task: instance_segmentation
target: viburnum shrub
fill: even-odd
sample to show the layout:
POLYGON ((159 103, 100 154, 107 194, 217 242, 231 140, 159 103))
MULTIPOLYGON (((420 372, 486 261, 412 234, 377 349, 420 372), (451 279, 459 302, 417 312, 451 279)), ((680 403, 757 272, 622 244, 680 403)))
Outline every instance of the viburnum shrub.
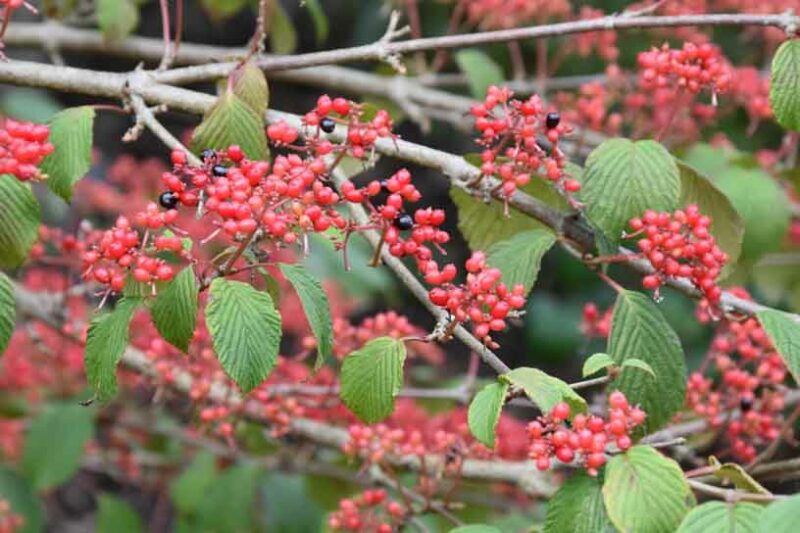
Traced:
POLYGON ((800 509, 796 452, 800 399, 800 308, 798 151, 800 144, 800 22, 793 2, 677 1, 619 7, 520 1, 395 2, 385 33, 355 47, 323 50, 331 27, 343 43, 371 36, 378 10, 327 20, 333 4, 307 1, 308 18, 284 2, 255 1, 256 12, 232 20, 256 24, 246 50, 183 42, 182 25, 213 22, 214 42, 234 42, 221 33, 241 7, 208 1, 195 11, 178 2, 0 2, 5 57, 0 74, 0 194, 0 532, 57 530, 79 523, 100 531, 187 531, 597 531, 663 532, 792 530, 800 509), (163 39, 127 38, 149 15, 162 18, 163 39), (67 65, 97 65, 106 53, 142 61, 132 72, 116 62, 97 70, 67 65), (18 47, 41 47, 52 61, 32 62, 16 57, 18 47), (10 20, 22 6, 46 22, 10 20), (72 93, 68 109, 53 96, 33 88, 72 93), (203 115, 189 130, 184 116, 203 115))

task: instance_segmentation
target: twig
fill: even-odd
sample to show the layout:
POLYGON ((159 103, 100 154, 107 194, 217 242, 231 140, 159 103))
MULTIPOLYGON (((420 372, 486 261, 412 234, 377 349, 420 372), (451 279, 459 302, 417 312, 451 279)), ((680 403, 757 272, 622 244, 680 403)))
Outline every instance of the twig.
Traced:
MULTIPOLYGON (((428 296, 428 291, 398 258, 392 255, 386 247, 381 247, 381 257, 384 262, 410 291, 434 317, 438 322, 447 319, 447 313, 442 309, 431 302, 428 296)), ((469 348, 474 351, 498 374, 508 373, 511 369, 492 351, 471 334, 463 326, 457 325, 452 333, 469 348)), ((348 207, 353 218, 359 225, 369 225, 369 218, 363 207, 359 205, 348 203, 348 207)), ((369 230, 361 233, 376 250, 380 247, 381 237, 375 230, 369 230)), ((333 173, 334 181, 338 188, 346 178, 342 173, 341 169, 337 168, 333 173)))
POLYGON ((776 438, 754 459, 745 467, 749 472, 756 466, 772 458, 778 450, 785 439, 793 434, 794 426, 800 415, 800 406, 797 406, 787 418, 782 425, 776 438))
MULTIPOLYGON (((0 81, 13 84, 49 88, 61 91, 113 98, 123 98, 130 75, 16 61, 0 64, 0 81)), ((379 139, 375 144, 376 151, 384 155, 401 159, 438 170, 450 179, 451 184, 477 196, 482 196, 484 191, 471 189, 467 184, 481 176, 480 170, 470 164, 461 157, 428 147, 401 140, 379 139)), ((592 230, 573 213, 564 213, 518 190, 509 200, 509 204, 519 211, 538 220, 551 228, 562 237, 561 243, 581 258, 592 251, 594 238, 592 230)), ((168 105, 171 109, 202 114, 216 102, 213 96, 157 83, 139 76, 139 83, 135 90, 146 102, 168 105)), ((769 308, 756 302, 742 299, 724 290, 720 303, 725 310, 750 316, 769 308)), ((265 117, 268 123, 281 120, 298 129, 302 129, 302 118, 296 115, 270 110, 265 117)), ((680 279, 667 279, 668 285, 693 298, 700 298, 701 294, 689 281, 680 279)), ((639 259, 630 261, 627 265, 643 275, 651 274, 653 270, 649 262, 639 259)), ((490 190, 498 185, 497 180, 483 179, 484 186, 490 190)), ((329 136, 334 142, 342 141, 344 134, 338 130, 329 136)), ((800 315, 789 314, 793 320, 800 324, 800 315)), ((633 253, 622 247, 618 253, 633 253)))
POLYGON ((172 59, 171 28, 168 0, 159 0, 160 6, 162 24, 163 44, 163 53, 161 62, 159 66, 159 70, 166 70, 170 66, 172 59))
POLYGON ((786 498, 786 496, 769 494, 761 494, 717 487, 694 479, 686 479, 689 486, 694 490, 716 498, 731 502, 742 501, 746 501, 760 503, 768 503, 786 498))
POLYGON ((180 150, 186 153, 188 161, 193 165, 197 166, 202 165, 202 161, 191 152, 158 121, 152 111, 138 94, 131 94, 129 100, 138 120, 143 124, 167 146, 171 149, 176 150, 180 150))

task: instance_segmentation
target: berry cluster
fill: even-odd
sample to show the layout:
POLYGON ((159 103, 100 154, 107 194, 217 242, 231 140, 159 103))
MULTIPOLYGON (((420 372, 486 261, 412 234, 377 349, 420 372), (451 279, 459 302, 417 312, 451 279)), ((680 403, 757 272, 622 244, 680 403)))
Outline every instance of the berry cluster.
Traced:
POLYGON ((84 270, 83 277, 108 286, 111 291, 120 292, 124 288, 127 274, 131 273, 134 280, 140 283, 152 283, 156 281, 169 281, 174 275, 174 269, 165 260, 147 254, 165 250, 176 251, 173 239, 157 238, 153 250, 147 250, 147 241, 142 241, 137 231, 133 229, 127 217, 119 216, 116 221, 115 227, 102 233, 98 241, 87 249, 83 255, 84 270))
POLYGON ((608 88, 602 84, 597 82, 583 83, 577 94, 562 92, 556 93, 555 102, 558 107, 565 110, 563 114, 563 119, 570 123, 592 130, 605 133, 609 135, 618 135, 621 130, 623 118, 619 112, 611 112, 612 100, 612 95, 608 88))
POLYGON ((44 158, 54 151, 54 146, 48 142, 50 131, 46 125, 37 124, 5 118, 0 125, 0 174, 10 174, 22 181, 26 181, 43 177, 38 167, 44 158))
MULTIPOLYGON (((748 317, 741 320, 726 318, 719 323, 706 358, 700 369, 690 375, 687 387, 687 405, 698 415, 706 419, 712 428, 723 428, 730 443, 729 453, 738 460, 747 462, 755 459, 758 449, 779 438, 783 419, 782 413, 787 389, 783 384, 787 375, 786 367, 756 318, 748 317), (705 376, 708 366, 713 366, 715 378, 705 376), (728 414, 739 410, 738 418, 728 414)), ((745 291, 737 290, 740 296, 749 298, 745 291)), ((700 319, 708 319, 708 312, 702 312, 700 319)))
POLYGON ((22 529, 25 524, 25 517, 14 512, 8 500, 4 499, 0 499, 0 533, 13 533, 22 529))
POLYGON ((369 113, 365 106, 339 97, 331 99, 328 95, 323 95, 318 98, 316 107, 302 118, 305 125, 316 129, 316 136, 312 137, 310 146, 316 155, 326 155, 332 152, 337 148, 330 141, 320 139, 320 132, 331 133, 335 130, 337 123, 347 126, 346 144, 338 147, 340 151, 343 147, 347 154, 361 160, 368 156, 378 138, 396 138, 392 132, 393 124, 387 111, 382 109, 369 113))
POLYGON ((637 60, 641 70, 639 80, 641 87, 646 90, 667 87, 684 88, 693 93, 697 93, 704 87, 711 89, 713 93, 722 93, 730 89, 733 77, 730 67, 718 47, 707 43, 697 45, 687 41, 681 49, 671 49, 667 43, 660 48, 654 48, 650 51, 639 53, 637 60))
POLYGON ((569 16, 571 11, 571 6, 569 0, 469 0, 464 3, 466 7, 468 21, 473 24, 477 24, 483 29, 492 30, 513 28, 532 22, 543 23, 548 20, 565 18, 569 16))
MULTIPOLYGON (((571 40, 570 45, 580 57, 588 57, 594 49, 599 57, 604 60, 611 63, 615 62, 619 56, 619 50, 617 46, 617 33, 614 31, 603 31, 599 32, 590 32, 575 34, 571 40)), ((577 19, 580 20, 590 20, 605 17, 606 15, 602 10, 587 6, 581 6, 577 19)))
POLYGON ((555 111, 545 112, 545 105, 537 94, 524 101, 512 98, 513 94, 509 89, 490 86, 483 102, 472 107, 471 112, 475 120, 475 126, 482 135, 475 141, 484 147, 481 157, 481 169, 483 176, 494 176, 502 181, 502 191, 507 199, 520 187, 529 183, 532 175, 542 174, 569 196, 580 189, 580 182, 570 178, 565 170, 567 159, 559 147, 559 141, 562 135, 571 130, 561 120, 559 113, 555 111))
POLYGON ((590 475, 597 475, 598 470, 606 461, 606 446, 613 442, 619 450, 624 451, 632 447, 631 430, 643 423, 646 417, 645 412, 639 408, 630 406, 624 394, 619 391, 613 391, 608 397, 609 413, 607 420, 594 415, 576 414, 569 425, 565 424, 571 413, 570 405, 562 402, 556 405, 550 413, 529 424, 527 429, 530 440, 529 456, 534 459, 539 470, 546 470, 550 468, 553 456, 563 463, 571 463, 578 457, 590 475))
POLYGON ((588 338, 607 338, 610 332, 613 313, 613 307, 610 307, 601 313, 596 304, 592 303, 586 303, 582 312, 582 320, 580 326, 580 330, 583 335, 588 338))
POLYGON ((332 531, 388 533, 398 530, 402 524, 407 514, 406 509, 399 502, 388 499, 387 492, 382 489, 368 489, 353 498, 347 498, 340 500, 338 510, 330 514, 327 522, 329 527, 332 531))
POLYGON ((697 206, 693 204, 682 210, 677 210, 672 214, 665 212, 646 211, 641 218, 633 218, 629 224, 634 236, 644 235, 637 244, 642 253, 654 269, 656 273, 643 277, 643 284, 645 288, 657 291, 667 278, 687 278, 700 290, 708 301, 714 306, 718 304, 722 292, 715 282, 728 258, 717 245, 709 230, 711 222, 710 218, 701 214, 697 206))
MULTIPOLYGON (((333 322, 334 345, 333 353, 339 360, 366 344, 370 339, 386 336, 398 339, 407 338, 421 338, 428 334, 425 330, 411 323, 407 317, 399 314, 395 311, 388 311, 364 318, 357 326, 345 318, 335 318, 333 322)), ((409 358, 419 357, 434 365, 441 364, 444 360, 444 355, 442 349, 434 343, 420 342, 406 344, 409 358)), ((302 347, 309 351, 316 349, 316 341, 313 335, 308 334, 302 338, 302 347)))
MULTIPOLYGON (((525 305, 524 286, 518 283, 512 289, 500 281, 501 275, 499 269, 487 267, 485 253, 475 251, 466 263, 467 276, 466 285, 455 286, 448 284, 429 290, 429 297, 433 303, 448 310, 458 322, 471 321, 475 335, 489 346, 496 346, 491 337, 491 333, 505 329, 505 321, 511 312, 521 309, 525 305)), ((445 268, 440 275, 444 275, 445 268)))

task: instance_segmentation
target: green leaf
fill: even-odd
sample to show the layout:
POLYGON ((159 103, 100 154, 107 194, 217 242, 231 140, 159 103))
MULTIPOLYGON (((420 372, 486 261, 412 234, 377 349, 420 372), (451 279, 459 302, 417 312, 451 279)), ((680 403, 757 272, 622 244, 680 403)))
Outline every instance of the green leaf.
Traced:
POLYGON ((257 466, 244 464, 230 467, 221 474, 211 485, 205 493, 199 508, 198 522, 201 526, 197 531, 213 531, 217 533, 237 533, 254 530, 254 506, 257 488, 261 472, 257 466))
POLYGON ((311 16, 315 31, 315 35, 317 43, 320 44, 327 39, 329 32, 329 20, 319 0, 304 0, 303 4, 306 8, 311 16))
POLYGON ((55 115, 49 123, 50 131, 50 141, 56 149, 42 161, 41 169, 48 177, 46 182, 52 191, 67 201, 71 201, 74 185, 87 174, 91 166, 95 110, 90 106, 84 106, 66 109, 55 115))
POLYGON ((184 352, 188 351, 189 344, 194 333, 198 311, 198 299, 199 287, 192 266, 187 266, 163 288, 159 292, 153 303, 151 311, 154 324, 162 337, 174 346, 184 352))
POLYGON ((297 49, 297 33, 293 22, 284 9, 280 2, 274 2, 272 16, 268 35, 272 52, 276 54, 291 54, 297 49))
POLYGON ((681 187, 680 205, 684 207, 690 204, 697 204, 701 213, 710 217, 712 221, 710 232, 714 237, 717 244, 729 257, 728 265, 732 266, 737 262, 741 251, 744 234, 744 223, 726 195, 695 169, 685 163, 678 161, 678 167, 680 171, 681 187))
POLYGON ((365 423, 375 423, 387 417, 393 411, 395 398, 403 383, 403 367, 406 356, 405 344, 401 341, 390 337, 380 337, 369 342, 359 350, 351 353, 344 358, 341 373, 341 387, 340 396, 345 405, 365 423))
POLYGON ((493 267, 498 268, 502 273, 502 280, 507 286, 512 287, 517 284, 522 284, 525 288, 526 295, 535 284, 540 269, 541 261, 544 255, 552 246, 556 240, 555 236, 551 232, 543 230, 530 230, 516 234, 512 238, 494 244, 487 252, 487 263, 493 267))
POLYGON ((94 435, 94 410, 75 404, 54 404, 46 407, 44 411, 33 420, 26 434, 22 464, 23 473, 37 491, 45 490, 58 486, 72 477, 79 468, 85 445, 94 435))
POLYGON ((758 529, 759 518, 764 508, 759 505, 745 502, 732 503, 722 502, 709 502, 698 506, 691 510, 686 516, 678 529, 678 533, 756 533, 758 529))
MULTIPOLYGON (((552 232, 550 228, 538 221, 510 207, 506 216, 503 203, 495 199, 485 202, 456 187, 450 187, 450 194, 451 198, 458 208, 458 227, 472 250, 486 250, 496 243, 507 240, 519 233, 530 230, 541 230, 552 232)), ((565 208, 564 200, 545 182, 537 177, 533 177, 530 183, 520 190, 551 206, 559 208, 565 208)))
POLYGON ((471 93, 474 98, 481 100, 485 97, 489 87, 493 85, 501 85, 505 78, 502 70, 496 62, 482 50, 476 48, 460 49, 455 55, 455 60, 460 70, 467 78, 471 93))
POLYGON ((676 462, 664 456, 651 447, 639 445, 629 449, 626 453, 614 456, 609 462, 606 468, 602 493, 608 515, 614 525, 622 531, 657 533, 671 533, 675 531, 688 511, 693 498, 691 491, 680 467, 676 462))
POLYGON ((185 514, 195 514, 205 494, 212 485, 217 476, 215 455, 207 451, 199 451, 189 466, 171 484, 169 489, 172 502, 179 512, 185 514))
POLYGON ((15 327, 16 315, 16 304, 14 294, 13 286, 9 278, 2 272, 0 272, 0 357, 4 352, 9 343, 15 327))
POLYGON ((7 466, 0 466, 0 497, 8 502, 13 512, 24 517, 24 523, 18 533, 38 533, 45 530, 45 516, 42 504, 28 481, 20 476, 13 470, 7 466))
POLYGON ((96 398, 101 402, 109 399, 117 392, 116 368, 128 344, 128 328, 139 300, 124 298, 118 302, 114 310, 110 312, 99 314, 92 319, 89 326, 85 350, 85 364, 87 380, 94 390, 96 398))
POLYGON ((0 97, 0 114, 13 117, 18 120, 23 120, 38 123, 43 123, 49 120, 64 107, 50 92, 43 89, 36 89, 24 87, 8 87, 0 97))
POLYGON ((770 494, 770 492, 759 483, 741 466, 735 463, 720 463, 713 455, 709 459, 709 464, 713 469, 714 476, 721 480, 731 482, 738 489, 759 494, 770 494))
POLYGON ((317 342, 317 356, 314 368, 318 369, 331 357, 333 348, 333 324, 328 299, 319 281, 308 273, 302 265, 292 265, 281 262, 280 269, 286 278, 294 287, 301 301, 307 319, 317 342))
POLYGON ((546 519, 544 526, 544 533, 600 533, 613 530, 605 509, 599 479, 580 472, 572 476, 567 482, 563 484, 548 503, 546 519))
POLYGON ((791 218, 790 206, 786 194, 768 174, 759 168, 748 169, 732 167, 715 179, 714 183, 729 199, 744 223, 744 233, 741 252, 741 261, 753 262, 766 253, 779 249, 788 231, 791 218))
POLYGON ((497 382, 484 386, 474 397, 469 407, 468 414, 468 426, 473 436, 479 441, 490 448, 494 448, 496 437, 496 427, 499 420, 509 386, 508 382, 497 382))
POLYGON ((269 101, 269 90, 266 78, 263 72, 258 66, 251 62, 247 62, 241 67, 235 70, 231 75, 233 86, 233 93, 253 110, 259 117, 263 116, 268 107, 269 101))
POLYGON ((137 533, 145 530, 141 517, 135 509, 128 503, 114 496, 107 494, 100 494, 98 498, 98 511, 97 522, 95 531, 98 533, 137 533))
POLYGON ((800 85, 800 39, 787 39, 778 49, 772 61, 770 84, 770 103, 777 122, 786 129, 800 131, 800 93, 798 89, 800 85))
MULTIPOLYGON (((321 478, 311 479, 305 475, 295 475, 272 472, 260 486, 259 511, 264 518, 262 531, 286 533, 304 533, 320 531, 320 525, 326 517, 325 508, 317 504, 310 493, 311 485, 319 483, 321 478)), ((336 494, 342 494, 343 485, 339 484, 334 486, 324 486, 323 490, 340 490, 336 494)))
POLYGON ((614 367, 614 360, 607 353, 595 353, 587 359, 584 363, 582 371, 582 376, 587 377, 613 365, 614 367))
POLYGON ((228 376, 235 381, 243 392, 250 392, 264 381, 276 363, 282 334, 281 318, 270 297, 266 292, 256 290, 246 283, 218 278, 212 282, 210 289, 210 300, 205 311, 206 321, 217 357, 228 376))
POLYGON ((621 368, 635 368, 643 371, 647 373, 654 378, 657 376, 651 366, 643 360, 636 358, 628 358, 623 361, 621 368))
POLYGON ((0 177, 0 266, 8 268, 15 268, 23 262, 37 239, 40 222, 40 207, 28 184, 20 182, 16 177, 3 173, 0 177))
POLYGON ((649 433, 665 424, 684 405, 686 389, 686 366, 680 340, 659 309, 646 295, 632 291, 623 291, 618 297, 615 305, 607 350, 618 366, 622 366, 627 359, 636 358, 648 364, 655 373, 655 379, 637 369, 624 368, 613 384, 613 388, 621 390, 632 404, 640 404, 647 414, 646 428, 649 433))
POLYGON ((534 368, 520 367, 502 375, 500 379, 509 381, 513 386, 521 388, 527 397, 537 405, 542 412, 546 414, 550 413, 555 405, 563 401, 571 406, 571 415, 588 410, 586 401, 563 381, 544 372, 534 368))
POLYGON ((800 494, 796 494, 789 498, 773 502, 764 510, 760 518, 760 522, 759 533, 793 533, 797 532, 798 517, 800 517, 800 494))
POLYGON ((664 147, 655 141, 646 140, 634 142, 626 139, 612 139, 604 142, 589 155, 586 162, 581 198, 587 205, 586 214, 614 243, 618 242, 630 219, 643 214, 645 210, 667 211, 675 209, 679 201, 681 184, 680 175, 674 159, 664 147))
POLYGON ((239 145, 250 159, 263 160, 268 157, 266 138, 263 127, 263 118, 258 114, 245 102, 231 91, 225 91, 204 117, 203 121, 194 131, 192 141, 193 150, 198 153, 207 148, 223 150, 234 144, 239 145))
POLYGON ((107 40, 119 41, 123 40, 130 35, 139 23, 139 11, 136 3, 131 0, 97 0, 96 5, 96 13, 99 26, 107 40))
POLYGON ((449 533, 501 533, 501 530, 496 527, 490 525, 482 524, 471 524, 457 527, 449 530, 449 533))
POLYGON ((766 309, 757 312, 757 317, 772 343, 791 373, 796 383, 800 383, 800 325, 789 314, 770 309, 766 309))

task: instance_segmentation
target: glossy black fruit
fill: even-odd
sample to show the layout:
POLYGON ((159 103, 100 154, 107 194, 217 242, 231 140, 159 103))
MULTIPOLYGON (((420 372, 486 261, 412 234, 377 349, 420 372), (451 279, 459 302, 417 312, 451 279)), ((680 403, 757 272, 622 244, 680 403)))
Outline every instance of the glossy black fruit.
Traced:
POLYGON ((414 228, 414 221, 411 215, 407 213, 401 213, 395 218, 394 223, 395 227, 401 230, 408 230, 414 228))
POLYGON ((329 117, 325 117, 320 120, 320 127, 323 131, 327 133, 331 133, 335 130, 336 124, 334 120, 329 117))
POLYGON ((225 167, 220 165, 216 165, 212 168, 212 172, 214 176, 221 177, 226 176, 229 170, 225 167))
POLYGON ((559 125, 560 121, 560 114, 557 112, 549 112, 546 117, 546 125, 547 129, 554 129, 559 125))
POLYGON ((178 195, 171 191, 166 191, 160 195, 158 201, 161 206, 166 209, 172 209, 176 207, 179 202, 179 198, 178 195))

